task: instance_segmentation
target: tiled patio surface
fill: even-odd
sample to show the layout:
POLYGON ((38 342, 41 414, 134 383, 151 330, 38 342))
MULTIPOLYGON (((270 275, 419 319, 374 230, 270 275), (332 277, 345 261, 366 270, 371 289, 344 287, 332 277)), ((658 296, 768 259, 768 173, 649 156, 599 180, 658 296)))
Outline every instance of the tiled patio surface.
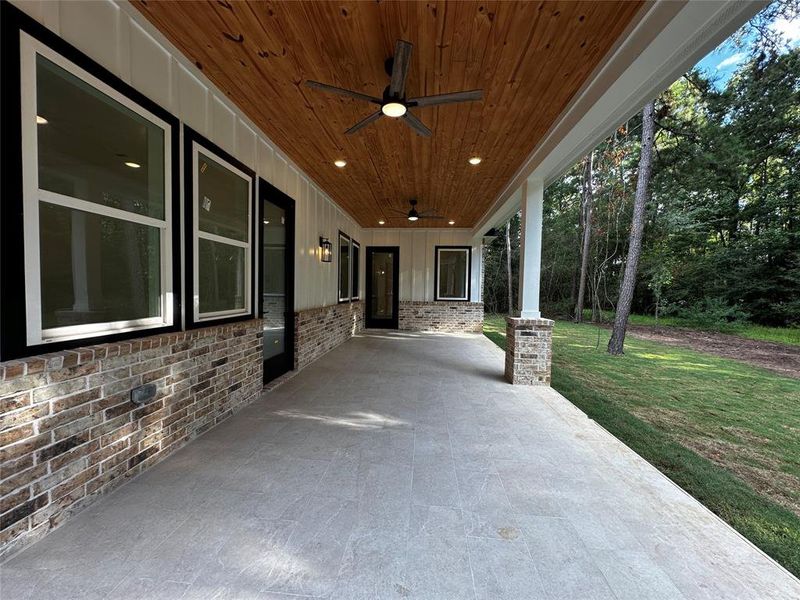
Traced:
POLYGON ((510 386, 502 380, 503 354, 479 335, 453 336, 391 333, 367 333, 341 346, 256 403, 93 506, 3 566, 1 598, 278 599, 317 597, 344 599, 462 598, 499 600, 504 598, 737 599, 800 598, 800 583, 550 389, 510 386))

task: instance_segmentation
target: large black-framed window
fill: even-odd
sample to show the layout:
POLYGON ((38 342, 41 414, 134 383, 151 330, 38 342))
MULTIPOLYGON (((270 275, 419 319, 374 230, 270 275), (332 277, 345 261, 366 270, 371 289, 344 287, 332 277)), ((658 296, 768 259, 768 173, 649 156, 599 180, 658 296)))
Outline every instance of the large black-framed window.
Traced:
POLYGON ((360 270, 361 244, 354 239, 351 239, 351 296, 351 300, 360 300, 360 270))
POLYGON ((470 279, 471 267, 471 246, 440 246, 436 245, 435 250, 435 277, 434 288, 436 301, 469 301, 471 292, 471 283, 470 279))
POLYGON ((350 257, 351 241, 351 237, 339 230, 338 235, 338 258, 337 262, 338 276, 338 293, 337 297, 339 303, 351 302, 351 289, 350 285, 351 277, 351 262, 350 257))
POLYGON ((249 319, 254 317, 255 247, 255 172, 212 142, 184 124, 185 215, 186 291, 189 300, 186 313, 187 328, 249 319))
POLYGON ((178 329, 180 322, 180 294, 179 195, 177 186, 179 123, 175 117, 5 1, 0 6, 2 25, 2 148, 3 162, 0 247, 0 360, 178 329))

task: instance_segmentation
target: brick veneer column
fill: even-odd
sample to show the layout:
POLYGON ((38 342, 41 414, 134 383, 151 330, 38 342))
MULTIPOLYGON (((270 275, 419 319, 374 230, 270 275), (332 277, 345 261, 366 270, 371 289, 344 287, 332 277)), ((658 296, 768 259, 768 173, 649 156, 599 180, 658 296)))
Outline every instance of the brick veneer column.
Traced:
POLYGON ((506 317, 507 329, 505 375, 506 379, 513 384, 532 385, 550 385, 551 377, 552 333, 554 321, 546 319, 525 319, 514 317, 506 317))

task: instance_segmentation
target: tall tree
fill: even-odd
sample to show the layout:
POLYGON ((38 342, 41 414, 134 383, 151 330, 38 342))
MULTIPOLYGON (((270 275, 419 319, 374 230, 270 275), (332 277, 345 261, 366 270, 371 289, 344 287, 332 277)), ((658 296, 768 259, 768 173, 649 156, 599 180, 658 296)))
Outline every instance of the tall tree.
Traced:
POLYGON ((580 323, 583 319, 583 312, 591 245, 593 198, 593 151, 584 160, 584 166, 582 184, 582 193, 581 220, 583 228, 581 254, 581 262, 577 298, 574 315, 574 321, 580 323))
POLYGON ((642 113, 642 127, 641 150, 636 191, 635 195, 628 252, 623 279, 622 279, 616 313, 611 337, 608 344, 608 352, 613 355, 623 354, 625 335, 636 283, 636 278, 642 245, 645 217, 645 212, 650 178, 652 170, 655 122, 654 107, 654 101, 650 101, 645 106, 642 113))

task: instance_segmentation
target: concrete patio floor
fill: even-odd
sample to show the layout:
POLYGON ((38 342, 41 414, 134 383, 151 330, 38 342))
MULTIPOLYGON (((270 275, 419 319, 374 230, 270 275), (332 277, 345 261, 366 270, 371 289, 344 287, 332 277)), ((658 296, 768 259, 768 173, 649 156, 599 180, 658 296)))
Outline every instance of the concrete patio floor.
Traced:
POLYGON ((35 598, 295 599, 305 597, 348 599, 404 598, 501 599, 507 598, 734 599, 800 598, 800 583, 550 388, 513 387, 502 380, 503 353, 483 336, 368 332, 342 345, 257 402, 99 502, 2 566, 2 599, 35 598))

